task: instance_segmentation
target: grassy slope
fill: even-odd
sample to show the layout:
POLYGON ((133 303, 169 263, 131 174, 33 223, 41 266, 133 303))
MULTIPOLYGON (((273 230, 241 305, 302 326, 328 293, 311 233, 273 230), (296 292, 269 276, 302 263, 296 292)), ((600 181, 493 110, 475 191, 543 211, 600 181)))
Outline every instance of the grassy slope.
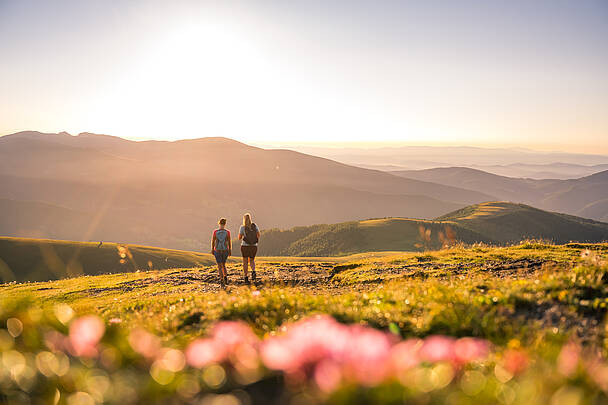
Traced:
MULTIPOLYGON (((259 270, 263 283, 255 287, 232 283, 227 292, 219 290, 213 266, 191 269, 179 269, 85 277, 50 282, 0 285, 0 308, 8 308, 26 300, 32 300, 44 310, 52 311, 56 304, 67 303, 79 313, 97 313, 106 319, 119 318, 126 328, 142 326, 162 336, 164 340, 179 345, 206 332, 208 327, 217 319, 240 319, 250 323, 260 335, 275 330, 283 323, 321 312, 330 314, 343 322, 363 322, 382 329, 396 324, 404 336, 424 336, 437 333, 486 337, 499 345, 520 341, 528 346, 540 345, 547 336, 573 336, 595 345, 602 345, 608 290, 597 266, 588 271, 580 250, 589 249, 599 255, 595 260, 606 260, 608 245, 585 245, 573 244, 562 246, 526 243, 521 245, 501 248, 455 248, 421 254, 411 253, 369 254, 340 259, 269 261, 259 263, 259 270), (302 276, 320 271, 319 277, 307 284, 286 283, 298 270, 302 276), (326 266, 319 269, 320 260, 326 266), (252 294, 257 288, 261 294, 252 294)), ((232 280, 241 268, 231 263, 228 269, 232 280)))
POLYGON ((501 202, 489 202, 466 207, 431 221, 400 218, 391 218, 306 227, 300 227, 285 231, 271 230, 264 233, 260 248, 261 254, 278 254, 299 256, 336 255, 368 251, 411 251, 440 248, 445 241, 471 243, 481 242, 493 244, 504 244, 516 242, 528 238, 548 239, 560 244, 571 241, 596 242, 608 240, 608 224, 571 216, 543 211, 526 205, 501 202))
POLYGON ((87 275, 106 273, 126 272, 141 269, 161 269, 181 267, 192 267, 211 264, 215 262, 210 254, 206 254, 134 245, 124 245, 113 243, 105 243, 99 248, 97 242, 78 242, 36 239, 0 237, 0 278, 6 281, 16 280, 20 281, 27 280, 31 281, 63 278, 68 276, 87 275), (125 258, 121 257, 120 247, 127 247, 129 252, 123 251, 125 258))

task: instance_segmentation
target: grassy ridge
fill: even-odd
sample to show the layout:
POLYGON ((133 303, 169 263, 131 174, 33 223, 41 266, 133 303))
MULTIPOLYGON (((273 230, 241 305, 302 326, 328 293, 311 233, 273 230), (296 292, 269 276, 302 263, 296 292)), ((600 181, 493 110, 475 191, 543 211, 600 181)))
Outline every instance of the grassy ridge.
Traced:
MULTIPOLYGON (((286 398, 306 396, 307 404, 460 404, 464 405, 523 404, 570 404, 591 405, 606 403, 608 363, 595 356, 608 353, 606 315, 608 307, 608 244, 579 244, 555 245, 529 242, 507 247, 459 247, 422 253, 387 253, 361 254, 344 258, 287 259, 275 258, 259 261, 257 270, 262 282, 250 287, 239 282, 240 265, 228 263, 230 285, 226 291, 219 288, 214 266, 92 276, 38 283, 0 284, 0 321, 9 329, 0 328, 2 359, 12 374, 6 373, 0 388, 0 400, 8 398, 7 403, 35 403, 35 399, 67 398, 68 405, 98 395, 101 403, 166 404, 223 403, 284 404, 286 398), (255 365, 249 375, 226 363, 190 367, 168 362, 172 358, 183 361, 196 337, 208 336, 218 321, 238 320, 246 323, 264 341, 285 333, 284 326, 323 312, 361 332, 361 324, 391 334, 391 339, 425 338, 444 347, 445 338, 437 335, 488 339, 492 352, 487 360, 451 366, 443 360, 408 367, 378 385, 358 385, 345 380, 335 392, 322 394, 316 385, 302 385, 255 365), (71 340, 73 326, 85 318, 71 322, 73 309, 77 316, 95 313, 106 328, 100 357, 79 359, 54 349, 68 333, 71 340), (44 361, 62 360, 68 367, 62 377, 31 379, 36 388, 11 375, 22 369, 47 372, 44 361), (134 351, 155 346, 157 339, 139 331, 141 327, 159 337, 163 347, 150 359, 138 357, 134 351), (222 379, 210 379, 220 373, 222 379), (235 401, 245 395, 246 401, 235 401)), ((399 356, 368 363, 376 367, 390 367, 392 359, 414 360, 417 353, 394 352, 399 356)), ((367 339, 348 349, 374 353, 374 342, 367 339)), ((325 329, 316 333, 330 340, 335 336, 325 329)), ((292 351, 280 356, 297 356, 292 351)))
POLYGON ((37 281, 85 275, 92 275, 106 273, 121 273, 139 270, 192 267, 216 263, 210 254, 191 252, 135 245, 128 245, 113 243, 103 243, 100 247, 98 242, 79 242, 21 238, 0 237, 0 277, 4 282, 13 281, 37 281))
POLYGON ((438 333, 460 336, 471 335, 489 339, 497 344, 505 344, 513 338, 531 345, 541 342, 538 337, 557 327, 560 334, 573 335, 602 347, 604 316, 608 302, 608 291, 602 273, 588 274, 576 268, 587 264, 590 258, 580 256, 588 248, 592 256, 604 261, 608 256, 608 244, 585 245, 573 244, 560 246, 526 243, 502 248, 456 248, 433 252, 365 254, 342 258, 269 260, 258 263, 259 285, 250 287, 240 282, 241 266, 233 262, 227 265, 231 284, 226 292, 219 289, 215 266, 119 274, 112 274, 36 283, 0 285, 0 307, 25 300, 32 301, 44 310, 52 311, 56 304, 67 303, 79 313, 97 313, 107 320, 116 318, 129 327, 141 326, 178 345, 204 333, 213 322, 224 319, 239 319, 250 323, 259 334, 275 331, 281 324, 315 313, 327 313, 344 322, 353 323, 362 322, 380 328, 387 328, 394 322, 405 336, 425 336, 438 333))
POLYGON ((296 228, 287 231, 279 230, 271 230, 264 232, 260 250, 262 254, 305 256, 338 255, 369 251, 420 251, 439 248, 459 242, 470 244, 480 242, 499 245, 515 243, 525 239, 542 239, 560 243, 566 243, 571 241, 588 242, 599 242, 608 240, 608 224, 582 218, 540 210, 526 205, 503 202, 489 202, 466 207, 431 221, 402 218, 389 218, 296 228))

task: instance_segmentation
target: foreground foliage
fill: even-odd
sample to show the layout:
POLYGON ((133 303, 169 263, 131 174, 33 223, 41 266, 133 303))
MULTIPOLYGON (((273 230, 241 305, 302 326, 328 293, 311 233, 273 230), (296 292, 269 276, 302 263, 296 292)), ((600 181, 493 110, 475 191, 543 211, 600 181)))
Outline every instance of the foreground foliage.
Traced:
POLYGON ((48 403, 73 404, 114 403, 177 403, 246 404, 250 403, 339 404, 447 403, 452 404, 599 404, 608 402, 608 374, 605 312, 608 301, 606 245, 551 245, 529 242, 508 248, 472 247, 417 254, 360 255, 345 263, 265 261, 258 270, 263 282, 250 288, 235 281, 235 266, 229 266, 233 283, 226 292, 218 289, 212 268, 86 277, 45 283, 11 284, 0 286, 0 365, 0 389, 5 403, 48 403))

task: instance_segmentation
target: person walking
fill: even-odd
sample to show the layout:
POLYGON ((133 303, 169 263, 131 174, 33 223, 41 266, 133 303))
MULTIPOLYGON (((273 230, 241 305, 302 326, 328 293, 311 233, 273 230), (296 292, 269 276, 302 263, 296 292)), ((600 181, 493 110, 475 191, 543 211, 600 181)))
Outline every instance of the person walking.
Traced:
POLYGON ((246 284, 249 284, 248 271, 248 266, 251 266, 251 271, 252 281, 255 282, 256 278, 255 257, 257 252, 258 244, 260 237, 260 232, 258 226, 252 222, 251 214, 247 213, 243 215, 243 224, 240 228, 238 238, 241 242, 241 251, 243 259, 243 264, 244 280, 246 284))
POLYGON ((223 289, 228 283, 226 264, 227 259, 231 254, 231 239, 229 230, 225 229, 227 220, 225 218, 221 218, 218 222, 219 228, 213 232, 212 240, 211 253, 215 256, 218 267, 218 270, 220 285, 223 289))

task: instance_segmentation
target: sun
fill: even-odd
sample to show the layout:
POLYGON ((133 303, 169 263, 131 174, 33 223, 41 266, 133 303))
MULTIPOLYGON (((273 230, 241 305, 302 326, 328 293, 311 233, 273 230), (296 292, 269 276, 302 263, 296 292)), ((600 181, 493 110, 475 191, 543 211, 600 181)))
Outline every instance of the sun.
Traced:
POLYGON ((247 121, 247 105, 256 105, 267 103, 266 96, 274 92, 267 85, 272 82, 270 69, 255 43, 239 32, 219 23, 210 22, 182 25, 160 37, 158 41, 142 50, 138 62, 128 70, 123 72, 121 77, 110 85, 91 112, 93 127, 110 127, 109 133, 127 134, 131 137, 149 137, 151 133, 166 139, 202 136, 214 136, 223 135, 236 119, 247 121), (187 135, 204 126, 205 133, 187 135))

